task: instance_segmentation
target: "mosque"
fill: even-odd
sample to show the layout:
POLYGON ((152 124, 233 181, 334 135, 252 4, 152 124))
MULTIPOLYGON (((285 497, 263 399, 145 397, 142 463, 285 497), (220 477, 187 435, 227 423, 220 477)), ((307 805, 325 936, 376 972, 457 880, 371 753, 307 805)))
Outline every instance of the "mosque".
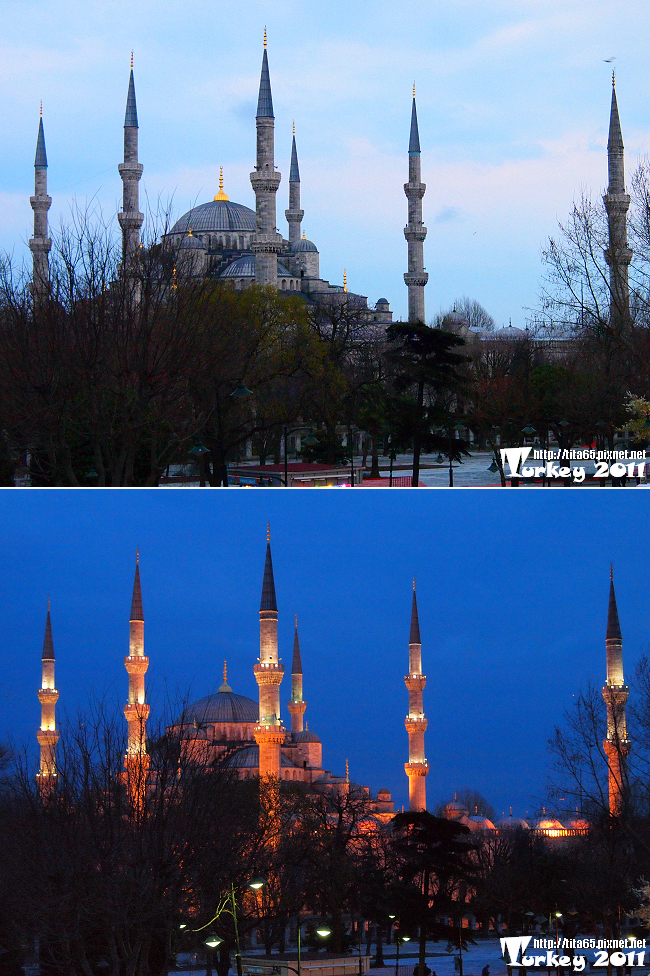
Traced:
MULTIPOLYGON (((309 302, 336 306, 344 303, 360 311, 369 323, 385 326, 393 321, 388 300, 380 297, 371 308, 366 297, 348 291, 346 271, 341 285, 332 284, 320 277, 318 248, 302 233, 301 185, 294 123, 288 185, 287 236, 283 236, 276 226, 276 195, 281 182, 281 173, 276 170, 274 158, 274 132, 275 124, 265 31, 261 74, 256 115, 257 145, 256 163, 250 179, 255 198, 255 210, 230 200, 224 189, 223 166, 220 173, 219 188, 213 200, 197 205, 178 219, 163 239, 174 255, 175 273, 182 279, 209 277, 229 282, 239 291, 254 284, 300 295, 309 302)), ((138 119, 132 58, 124 125, 124 161, 117 166, 123 183, 123 203, 118 218, 122 231, 123 268, 128 269, 141 245, 140 231, 145 217, 139 209, 139 183, 144 169, 138 158, 138 119)), ((46 217, 52 200, 47 194, 47 161, 42 115, 38 132, 35 165, 35 194, 30 200, 34 213, 34 235, 29 244, 33 257, 33 281, 35 291, 46 292, 49 280, 49 252, 51 248, 46 217)))
MULTIPOLYGON (((234 770, 240 778, 265 777, 302 783, 316 790, 350 790, 349 772, 338 777, 324 767, 321 738, 303 723, 307 705, 303 695, 303 674, 297 620, 295 624, 290 693, 287 709, 290 715, 290 730, 281 719, 280 690, 285 671, 278 653, 278 614, 269 531, 267 539, 259 613, 260 653, 252 668, 259 690, 258 702, 237 693, 229 686, 224 661, 224 679, 217 691, 185 706, 167 732, 180 740, 189 757, 208 766, 213 760, 234 770)), ((625 708, 629 690, 624 681, 621 633, 612 571, 606 635, 606 682, 602 690, 607 716, 607 734, 602 746, 608 762, 610 814, 620 815, 627 786, 627 759, 630 749, 626 726, 625 708)), ((148 767, 146 724, 149 714, 145 683, 149 662, 144 643, 144 617, 138 556, 136 563, 129 627, 129 652, 123 662, 128 675, 128 695, 124 710, 128 731, 125 765, 141 763, 148 767)), ((405 722, 409 745, 405 770, 409 783, 409 810, 427 810, 425 779, 429 771, 424 741, 427 724, 422 701, 427 678, 422 672, 421 639, 414 581, 410 624, 408 670, 404 680, 408 691, 408 712, 405 722)), ((37 695, 41 704, 41 724, 36 736, 40 747, 39 786, 45 794, 56 785, 56 748, 59 737, 56 720, 55 658, 49 604, 42 655, 42 683, 37 695)), ((491 833, 519 828, 531 829, 550 838, 588 834, 589 825, 579 814, 562 823, 544 812, 542 817, 530 822, 510 816, 495 823, 469 811, 456 801, 446 804, 442 815, 475 831, 491 833)), ((390 791, 381 788, 374 798, 367 787, 356 787, 368 796, 368 813, 381 822, 389 822, 395 811, 390 791)))

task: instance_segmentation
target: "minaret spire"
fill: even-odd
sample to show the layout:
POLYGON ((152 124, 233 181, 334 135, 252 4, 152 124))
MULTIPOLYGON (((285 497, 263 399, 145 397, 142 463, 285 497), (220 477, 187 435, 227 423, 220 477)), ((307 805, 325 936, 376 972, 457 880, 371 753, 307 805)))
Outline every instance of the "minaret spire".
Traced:
POLYGON ((144 621, 139 566, 139 551, 136 556, 136 563, 130 617, 129 653, 124 662, 129 678, 128 699, 124 712, 128 727, 128 740, 125 767, 129 792, 135 805, 143 801, 149 760, 146 743, 146 723, 150 709, 145 696, 145 677, 149 664, 149 659, 144 653, 144 621))
POLYGON ((277 258, 282 246, 282 239, 276 230, 276 195, 282 175, 275 169, 274 156, 274 118, 266 42, 266 28, 256 117, 257 139, 257 151, 255 171, 250 174, 251 184, 256 197, 257 229, 251 240, 251 248, 255 256, 255 284, 277 288, 277 258))
POLYGON ((303 732, 303 718, 306 707, 306 703, 303 699, 303 676, 299 643, 297 615, 296 614, 292 666, 292 677, 291 700, 288 704, 288 709, 291 715, 291 730, 292 734, 303 732))
POLYGON ((403 233, 407 241, 408 257, 408 272, 403 276, 408 289, 408 322, 425 322, 424 288, 428 280, 428 273, 424 270, 423 259, 423 243, 427 233, 422 217, 422 200, 427 186, 421 182, 420 145, 414 84, 409 145, 409 182, 403 186, 408 200, 408 221, 403 233))
POLYGON ((409 694, 409 713, 404 723, 409 737, 409 761, 405 765, 405 770, 409 779, 409 810, 414 811, 426 810, 426 791, 425 778, 429 770, 424 749, 424 734, 428 725, 423 710, 423 691, 426 684, 426 675, 422 675, 421 644, 415 585, 414 579, 409 644, 409 674, 404 677, 409 694))
POLYGON ((630 197, 625 191, 624 160, 624 148, 615 87, 615 77, 612 73, 612 91, 608 143, 608 189, 603 199, 608 218, 609 247, 604 252, 610 271, 610 325, 615 329, 619 329, 630 323, 630 313, 628 269, 634 252, 628 247, 627 230, 627 213, 630 203, 630 197))
POLYGON ((297 154, 295 132, 295 121, 293 127, 293 133, 289 182, 289 209, 284 212, 289 225, 289 240, 290 246, 300 241, 301 222, 304 216, 304 212, 300 206, 300 178, 297 154))
POLYGON ((622 650, 622 637, 617 607, 613 577, 613 568, 610 568, 610 587, 606 639, 606 658, 607 676, 602 691, 607 713, 607 736, 603 743, 603 747, 608 760, 609 798, 609 808, 611 816, 617 816, 622 812, 627 790, 627 757, 632 746, 627 736, 625 708, 629 690, 624 681, 622 650))
POLYGON ((42 656, 42 683, 37 696, 41 705, 41 724, 37 734, 37 739, 40 749, 40 764, 37 776, 38 784, 42 795, 48 795, 55 786, 57 777, 55 752, 59 736, 56 726, 55 709, 59 694, 55 686, 55 659, 52 632, 49 599, 48 603, 42 656))
POLYGON ((254 667, 254 674, 259 687, 259 723, 255 731, 255 738, 259 748, 259 774, 261 778, 266 777, 280 778, 280 748, 286 735, 280 716, 280 685, 282 681, 284 669, 278 658, 278 640, 277 635, 278 615, 274 581, 269 528, 267 532, 267 543, 260 609, 260 657, 254 667))
POLYGON ((124 126, 124 161, 117 166, 123 183, 123 202, 122 209, 117 215, 122 230, 123 240, 123 267, 125 271, 138 252, 140 241, 140 230, 145 216, 139 210, 139 183, 144 167, 138 162, 138 124, 132 53, 131 58, 131 67, 127 97, 124 126))
POLYGON ((51 240, 48 235, 48 212, 51 206, 51 198, 47 192, 47 160, 41 102, 35 161, 35 185, 34 194, 29 200, 34 213, 34 233, 28 244, 33 256, 33 271, 32 286, 35 303, 45 298, 49 291, 50 282, 49 253, 51 249, 51 240))

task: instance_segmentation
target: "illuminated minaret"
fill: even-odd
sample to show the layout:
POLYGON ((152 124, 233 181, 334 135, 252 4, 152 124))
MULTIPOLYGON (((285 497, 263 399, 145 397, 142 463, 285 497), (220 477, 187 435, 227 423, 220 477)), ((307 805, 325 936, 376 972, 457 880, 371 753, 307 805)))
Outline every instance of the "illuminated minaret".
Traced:
POLYGON ((49 603, 48 606, 42 656, 42 683, 37 696, 41 704, 41 724, 36 736, 40 749, 40 766, 37 776, 39 787, 42 793, 49 793, 55 784, 57 775, 55 753, 59 735, 56 726, 55 709, 59 694, 55 686, 55 663, 49 603))
POLYGON ((289 207, 285 212, 285 216, 288 222, 289 228, 288 240, 290 245, 297 244, 300 240, 300 233, 301 223, 304 213, 300 205, 300 179, 295 136, 295 122, 293 128, 293 135, 289 181, 289 207))
POLYGON ((408 222, 404 230, 408 252, 408 271, 403 276, 408 289, 408 322, 425 322, 424 288, 428 280, 428 273, 424 270, 423 259, 423 243, 427 233, 422 217, 422 200, 427 186, 421 182, 420 147, 414 84, 409 145, 409 182, 403 186, 408 200, 408 222))
POLYGON ((626 758, 630 751, 631 743, 627 737, 625 707, 630 690, 624 683, 622 648, 622 639, 615 594, 612 569, 610 573, 610 591, 606 637, 606 649, 607 679, 602 691, 607 713, 607 737, 602 743, 608 762, 609 788, 609 809, 612 816, 618 816, 622 811, 627 789, 627 763, 626 758))
POLYGON ((282 681, 284 670, 278 658, 278 640, 277 636, 278 616, 273 573, 269 528, 267 532, 267 546, 260 609, 260 657, 254 667, 254 674, 259 687, 259 723, 255 731, 255 738, 259 748, 259 777, 272 776, 279 780, 280 776, 280 750, 286 735, 286 730, 282 725, 280 715, 280 685, 282 681))
POLYGON ((409 738, 409 761, 405 765, 405 770, 409 779, 409 810, 414 811, 426 811, 426 791, 425 778, 429 769, 424 750, 424 734, 428 725, 423 710, 423 692, 426 682, 426 676, 422 674, 420 633, 414 579, 411 622, 409 644, 409 674, 404 677, 409 694, 409 713, 405 721, 405 725, 409 738))
POLYGON ((282 247, 282 239, 276 228, 276 195, 281 179, 281 174, 275 169, 274 158, 274 120, 267 52, 266 28, 264 34, 264 48, 256 118, 257 140, 257 151, 255 171, 250 174, 251 184, 256 197, 256 230, 251 240, 251 249, 255 256, 255 284, 277 288, 277 257, 282 247))
POLYGON ((149 713, 149 706, 145 701, 145 675, 149 665, 149 659, 144 654, 144 623, 139 568, 139 552, 136 558, 136 564, 130 620, 129 654, 124 661, 129 678, 128 702, 124 707, 125 718, 128 724, 128 741, 125 765, 128 769, 129 760, 140 759, 146 755, 146 723, 149 713))
POLYGON ((133 68, 133 53, 131 59, 131 66, 124 124, 124 161, 117 166, 123 182, 123 202, 122 209, 118 214, 118 220, 122 229, 123 241, 123 266, 125 267, 138 251, 140 243, 140 230, 145 216, 139 210, 139 183, 144 167, 138 162, 138 123, 133 68))
POLYGON ((42 104, 41 102, 40 116, 35 159, 35 187, 34 196, 30 197, 30 203, 34 213, 34 236, 28 243, 33 255, 33 274, 32 287, 35 300, 44 298, 49 290, 50 275, 49 270, 49 253, 51 249, 51 240, 48 235, 48 213, 52 201, 47 192, 47 161, 42 114, 42 104))
POLYGON ((297 620, 296 614, 292 667, 292 677, 291 700, 288 704, 288 709, 291 715, 291 733, 298 733, 303 731, 303 718, 306 707, 306 703, 303 699, 302 679, 303 678, 300 651, 297 620))
POLYGON ((608 217, 609 246, 604 252, 610 274, 610 323, 614 328, 619 328, 629 323, 630 317, 628 270, 633 252, 628 246, 627 231, 627 214, 630 204, 630 196, 625 191, 624 162, 624 147, 616 97, 615 80, 613 73, 609 132, 607 148, 608 154, 608 188, 603 200, 608 217))

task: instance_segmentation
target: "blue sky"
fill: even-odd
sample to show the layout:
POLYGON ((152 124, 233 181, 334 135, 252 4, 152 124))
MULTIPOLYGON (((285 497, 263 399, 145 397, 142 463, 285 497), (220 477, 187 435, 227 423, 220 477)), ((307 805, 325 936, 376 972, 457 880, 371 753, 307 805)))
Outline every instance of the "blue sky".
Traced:
POLYGON ((284 232, 292 120, 296 120, 305 232, 321 251, 321 275, 340 285, 346 267, 349 286, 372 300, 387 297, 397 317, 406 315, 405 245, 407 155, 411 84, 417 84, 426 226, 425 261, 430 277, 425 294, 429 319, 464 294, 481 302, 501 325, 522 325, 538 301, 542 247, 583 189, 597 197, 605 187, 611 65, 603 61, 616 56, 617 86, 629 176, 650 147, 646 40, 650 32, 650 8, 641 0, 494 0, 361 3, 247 0, 243 6, 204 0, 108 0, 100 5, 74 0, 27 0, 4 7, 0 54, 0 124, 5 134, 0 155, 0 247, 23 261, 32 225, 33 164, 39 101, 43 98, 53 227, 66 220, 73 200, 114 217, 122 191, 117 169, 121 156, 130 49, 134 48, 144 192, 152 208, 170 202, 175 217, 215 195, 221 164, 230 199, 253 207, 249 175, 255 155, 254 117, 265 24, 269 34, 269 56, 276 122, 276 165, 284 176, 278 195, 278 224, 284 232))
MULTIPOLYGON (((270 523, 280 624, 280 655, 290 669, 294 613, 298 614, 309 728, 321 736, 325 767, 341 775, 349 758, 351 778, 374 789, 390 788, 398 807, 408 803, 405 672, 407 667, 412 578, 416 576, 425 671, 426 752, 431 768, 427 783, 430 808, 466 785, 482 792, 499 812, 532 813, 543 802, 548 769, 547 739, 587 680, 601 686, 605 677, 605 636, 610 560, 614 563, 627 678, 650 643, 647 610, 647 543, 650 521, 644 492, 632 491, 273 491, 4 490, 0 495, 0 740, 10 733, 36 754, 35 732, 41 716, 37 696, 47 599, 51 599, 60 718, 84 709, 91 691, 123 706, 128 688, 123 660, 128 648, 128 623, 136 547, 140 549, 149 694, 156 715, 167 696, 197 699, 219 688, 224 658, 228 660, 228 681, 236 692, 258 698, 252 669, 259 652, 259 606, 268 519, 270 523)), ((286 722, 291 679, 285 676, 280 696, 286 722)))

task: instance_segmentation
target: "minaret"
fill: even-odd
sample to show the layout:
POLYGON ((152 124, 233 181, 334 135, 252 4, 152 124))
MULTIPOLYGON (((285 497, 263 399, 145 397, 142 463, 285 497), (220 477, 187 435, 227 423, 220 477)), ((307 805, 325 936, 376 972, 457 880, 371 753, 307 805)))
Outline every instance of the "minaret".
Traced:
POLYGON ((303 699, 302 677, 303 678, 298 632, 297 618, 296 614, 292 667, 292 679, 291 700, 288 704, 288 709, 291 715, 291 733, 298 733, 303 731, 303 718, 306 707, 306 703, 303 699))
POLYGON ((608 227, 609 245, 604 254, 610 270, 610 325, 614 328, 620 328, 628 324, 630 320, 628 269, 633 253, 628 246, 627 233, 627 213, 630 203, 630 197, 625 191, 624 162, 624 149, 615 88, 615 78, 613 73, 612 78, 612 94, 608 143, 608 188, 603 200, 608 217, 608 227))
POLYGON ((630 689, 624 684, 622 649, 622 639, 615 594, 612 568, 610 572, 610 589, 606 639, 607 679, 602 691, 607 713, 607 736, 602 744, 608 760, 609 792, 609 811, 612 816, 617 816, 622 812, 627 788, 627 767, 626 759, 631 747, 630 741, 627 737, 625 707, 630 689))
POLYGON ((278 645, 277 632, 278 616, 273 573, 269 528, 267 532, 267 546, 260 609, 260 657, 254 667, 254 674, 259 687, 259 723, 255 731, 255 738, 259 748, 259 778, 272 776, 279 780, 280 776, 280 749, 287 733, 280 720, 280 685, 282 681, 284 670, 278 658, 278 645))
POLYGON ((284 212, 289 225, 289 233, 288 238, 290 245, 299 242, 300 238, 301 221, 304 216, 304 212, 300 207, 300 179, 297 155, 295 135, 295 122, 293 128, 293 135, 289 181, 289 209, 284 212))
POLYGON ((41 104, 35 159, 35 189, 34 194, 29 200, 34 213, 34 236, 28 243, 33 255, 33 294, 35 300, 44 298, 48 294, 50 281, 49 264, 49 253, 51 249, 51 240, 48 235, 48 212, 51 206, 52 199, 47 193, 47 161, 41 104))
POLYGON ((403 232, 408 244, 408 272, 403 276, 408 289, 408 322, 425 322, 424 288, 428 280, 428 273, 424 270, 423 257, 423 242, 428 232, 422 221, 422 200, 427 186, 421 182, 420 147, 414 85, 409 146, 409 182, 403 186, 408 200, 408 222, 403 232))
POLYGON ((423 710, 423 692, 426 682, 426 676, 422 674, 420 633, 414 579, 411 624, 409 642, 409 674, 404 677, 409 694, 409 713, 405 721, 405 725, 409 738, 409 761, 405 765, 405 770, 409 779, 409 810, 414 811, 426 811, 426 791, 425 778, 429 770, 424 749, 424 734, 428 725, 423 710))
POLYGON ((122 209, 117 215, 122 230, 123 240, 123 268, 127 265, 137 253, 140 245, 140 230, 145 216, 139 210, 139 183, 144 168, 138 161, 138 125, 132 54, 131 59, 131 66, 124 124, 124 162, 117 166, 123 182, 123 202, 122 209))
POLYGON ((59 736, 56 726, 55 709, 59 694, 55 686, 55 663, 49 602, 48 606, 42 655, 42 683, 37 696, 41 704, 41 724, 37 734, 37 739, 40 749, 40 765, 37 777, 40 790, 44 794, 49 793, 55 785, 57 777, 55 751, 59 736))
POLYGON ((274 117, 268 65, 266 28, 264 34, 264 48, 256 118, 257 138, 257 158, 255 171, 250 174, 251 184, 256 197, 256 231, 251 240, 251 248, 255 256, 255 284, 277 288, 277 256, 282 246, 282 239, 276 230, 276 195, 282 175, 275 170, 274 157, 274 117))
POLYGON ((149 665, 149 659, 144 654, 144 623, 139 568, 139 552, 136 557, 136 563, 130 619, 129 655, 123 660, 129 677, 128 701, 124 708, 125 717, 128 724, 128 737, 127 754, 125 758, 125 767, 129 769, 129 761, 140 760, 146 755, 146 723, 149 713, 149 706, 145 701, 145 675, 149 665))

